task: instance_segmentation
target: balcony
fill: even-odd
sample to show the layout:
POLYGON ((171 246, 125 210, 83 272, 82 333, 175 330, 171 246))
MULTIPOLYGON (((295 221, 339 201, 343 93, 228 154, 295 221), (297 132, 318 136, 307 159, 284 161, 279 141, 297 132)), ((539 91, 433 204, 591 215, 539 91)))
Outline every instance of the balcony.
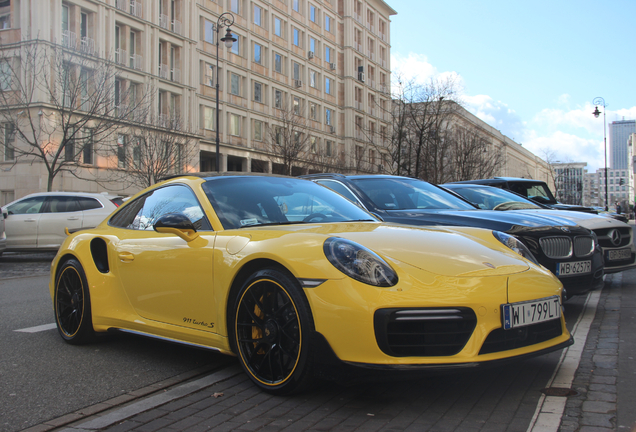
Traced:
POLYGON ((124 104, 120 104, 115 107, 115 116, 118 118, 124 118, 128 116, 129 109, 128 105, 124 104))
POLYGON ((169 79, 174 82, 181 82, 181 70, 176 68, 174 68, 170 70, 170 77, 169 79))
POLYGON ((130 68, 132 68, 141 71, 143 70, 143 56, 135 54, 134 54, 130 56, 130 68))
POLYGON ((159 77, 163 78, 164 79, 169 79, 170 75, 170 69, 167 64, 160 64, 159 67, 159 74, 158 72, 159 77))
POLYGON ((77 48, 77 34, 68 30, 64 30, 62 33, 62 44, 63 46, 68 48, 75 49, 77 48))
POLYGON ((164 14, 160 14, 159 21, 159 26, 167 30, 170 30, 170 21, 168 16, 164 14))
POLYGON ((128 56, 127 51, 120 48, 115 49, 115 62, 120 65, 125 66, 129 65, 128 64, 128 56))
POLYGON ((181 35, 182 33, 182 26, 181 22, 177 20, 173 20, 172 22, 171 29, 174 33, 181 35))
POLYGON ((127 8, 128 0, 116 0, 116 8, 119 10, 126 12, 128 12, 128 6, 127 8))
POLYGON ((139 18, 143 18, 143 16, 142 3, 137 1, 131 0, 130 3, 130 14, 135 16, 139 18))
POLYGON ((92 55, 96 54, 95 53, 95 43, 94 39, 87 37, 82 37, 80 43, 80 51, 87 54, 92 55))

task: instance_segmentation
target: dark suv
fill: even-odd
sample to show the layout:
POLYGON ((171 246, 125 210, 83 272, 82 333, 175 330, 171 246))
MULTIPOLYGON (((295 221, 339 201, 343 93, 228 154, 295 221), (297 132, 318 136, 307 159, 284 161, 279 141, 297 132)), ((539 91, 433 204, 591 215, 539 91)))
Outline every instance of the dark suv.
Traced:
POLYGON ((416 225, 463 226, 483 228, 508 234, 525 245, 540 264, 556 275, 563 284, 568 296, 584 293, 603 284, 604 263, 601 249, 595 236, 591 231, 564 219, 560 225, 545 217, 490 210, 481 210, 459 197, 439 187, 418 179, 397 176, 375 175, 311 174, 303 177, 336 191, 368 211, 377 215, 387 222, 416 225))
POLYGON ((597 210, 591 207, 576 205, 563 204, 558 202, 545 182, 540 180, 506 177, 497 177, 490 179, 484 179, 454 182, 450 184, 458 183, 479 184, 497 187, 501 189, 506 189, 526 197, 533 201, 551 208, 559 210, 580 211, 594 214, 598 214, 597 210))

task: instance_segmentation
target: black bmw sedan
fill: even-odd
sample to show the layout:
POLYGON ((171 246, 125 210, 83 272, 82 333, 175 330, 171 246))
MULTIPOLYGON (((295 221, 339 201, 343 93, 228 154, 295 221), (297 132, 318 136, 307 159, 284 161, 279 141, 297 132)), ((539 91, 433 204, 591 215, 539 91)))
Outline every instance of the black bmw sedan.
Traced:
POLYGON ((383 175, 312 174, 303 177, 336 191, 387 222, 415 225, 437 225, 478 227, 508 233, 526 246, 537 261, 556 275, 563 284, 568 296, 582 294, 601 286, 603 282, 604 263, 601 249, 594 234, 589 230, 567 221, 557 226, 553 220, 539 216, 477 209, 474 205, 436 186, 421 180, 406 177, 383 175))

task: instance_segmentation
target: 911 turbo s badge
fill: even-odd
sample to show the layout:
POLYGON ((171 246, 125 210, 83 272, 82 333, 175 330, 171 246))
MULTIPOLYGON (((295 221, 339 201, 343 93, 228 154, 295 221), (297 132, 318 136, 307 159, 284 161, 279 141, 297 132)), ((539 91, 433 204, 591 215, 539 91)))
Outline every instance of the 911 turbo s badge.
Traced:
POLYGON ((214 328, 214 323, 208 323, 204 321, 197 321, 196 319, 188 318, 184 317, 183 320, 184 323, 189 324, 202 326, 208 328, 214 328))

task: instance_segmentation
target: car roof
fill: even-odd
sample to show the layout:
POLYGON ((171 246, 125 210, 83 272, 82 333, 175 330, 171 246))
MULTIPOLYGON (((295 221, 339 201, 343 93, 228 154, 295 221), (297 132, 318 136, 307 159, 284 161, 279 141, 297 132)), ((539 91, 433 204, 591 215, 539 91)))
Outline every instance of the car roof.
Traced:
POLYGON ((254 177, 272 177, 289 178, 287 179, 296 178, 302 178, 305 176, 296 177, 292 177, 283 175, 267 173, 249 172, 242 172, 236 171, 234 172, 198 172, 178 174, 167 176, 160 179, 162 181, 171 180, 181 178, 196 177, 205 179, 209 179, 217 177, 226 177, 230 176, 241 177, 249 176, 254 177))
POLYGON ((358 174, 348 175, 336 173, 321 173, 317 174, 313 174, 303 175, 299 178, 308 179, 331 178, 354 179, 377 178, 383 178, 406 179, 417 180, 424 181, 422 180, 409 177, 392 175, 380 174, 358 174))

